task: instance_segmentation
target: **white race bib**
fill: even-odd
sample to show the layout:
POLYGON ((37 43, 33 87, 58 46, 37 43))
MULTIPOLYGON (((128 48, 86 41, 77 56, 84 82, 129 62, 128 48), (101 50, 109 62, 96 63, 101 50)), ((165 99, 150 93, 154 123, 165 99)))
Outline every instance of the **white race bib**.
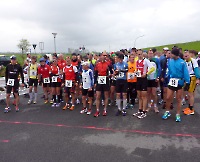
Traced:
POLYGON ((47 78, 45 78, 43 79, 44 83, 50 83, 50 81, 49 77, 47 78))
POLYGON ((32 70, 30 70, 30 75, 32 76, 36 76, 37 74, 37 72, 32 70))
POLYGON ((135 79, 135 73, 128 73, 128 79, 132 80, 135 79))
POLYGON ((170 78, 169 84, 167 84, 173 87, 178 87, 178 83, 179 79, 175 78, 170 78))
POLYGON ((82 82, 84 83, 88 83, 89 82, 88 77, 87 75, 83 75, 82 78, 82 82))
POLYGON ((124 72, 119 72, 118 78, 119 77, 120 78, 124 77, 124 72))
POLYGON ((12 86, 14 86, 14 79, 8 79, 7 85, 12 86))
POLYGON ((98 76, 98 84, 106 84, 106 76, 98 76))
POLYGON ((52 78, 52 82, 57 82, 57 77, 59 76, 53 76, 52 78))
POLYGON ((141 77, 141 71, 136 71, 135 74, 136 77, 141 77))
POLYGON ((66 80, 65 83, 65 87, 72 87, 72 80, 66 80))

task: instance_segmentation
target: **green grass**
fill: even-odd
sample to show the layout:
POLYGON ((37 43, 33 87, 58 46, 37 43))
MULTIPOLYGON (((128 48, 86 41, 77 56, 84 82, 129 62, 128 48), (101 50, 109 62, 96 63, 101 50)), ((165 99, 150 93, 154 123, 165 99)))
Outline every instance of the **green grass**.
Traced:
POLYGON ((200 41, 195 41, 191 42, 181 43, 173 44, 165 45, 153 47, 144 48, 143 50, 148 50, 154 48, 156 48, 158 52, 159 51, 163 51, 164 46, 165 47, 168 47, 170 49, 175 45, 179 47, 180 49, 181 47, 183 51, 186 49, 190 50, 192 49, 198 51, 200 51, 200 41))

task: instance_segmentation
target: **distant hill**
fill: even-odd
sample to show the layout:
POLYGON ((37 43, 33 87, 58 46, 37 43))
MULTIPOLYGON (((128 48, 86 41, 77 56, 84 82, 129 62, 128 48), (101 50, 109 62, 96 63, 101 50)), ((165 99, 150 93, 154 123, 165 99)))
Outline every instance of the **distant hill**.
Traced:
POLYGON ((181 43, 173 44, 165 45, 153 47, 144 48, 144 50, 148 50, 154 48, 158 49, 156 50, 158 51, 162 51, 164 47, 168 47, 170 50, 174 45, 178 46, 178 47, 183 49, 183 51, 186 49, 191 50, 189 49, 193 49, 197 51, 200 51, 200 41, 195 41, 191 42, 181 43))

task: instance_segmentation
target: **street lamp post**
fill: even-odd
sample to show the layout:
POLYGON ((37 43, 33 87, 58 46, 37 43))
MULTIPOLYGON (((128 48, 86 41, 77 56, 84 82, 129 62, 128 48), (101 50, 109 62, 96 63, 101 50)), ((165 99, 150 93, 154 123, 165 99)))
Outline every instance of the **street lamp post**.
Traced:
POLYGON ((135 39, 134 43, 134 47, 137 47, 135 46, 136 44, 136 40, 141 37, 146 36, 144 35, 140 35, 142 36, 139 36, 135 39))
POLYGON ((54 37, 54 44, 55 54, 56 52, 56 44, 55 40, 57 33, 52 33, 54 37))

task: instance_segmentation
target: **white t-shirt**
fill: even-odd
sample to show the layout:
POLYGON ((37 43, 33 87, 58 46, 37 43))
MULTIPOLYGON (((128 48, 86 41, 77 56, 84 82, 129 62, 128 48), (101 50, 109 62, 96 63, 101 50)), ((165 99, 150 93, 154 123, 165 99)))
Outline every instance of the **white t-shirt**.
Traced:
POLYGON ((190 74, 190 78, 191 76, 195 76, 195 74, 193 68, 199 67, 198 66, 198 64, 196 60, 192 58, 191 59, 189 62, 186 62, 189 74, 190 74), (192 63, 193 61, 193 65, 192 67, 192 63), (191 62, 191 60, 192 60, 192 61, 191 62))

